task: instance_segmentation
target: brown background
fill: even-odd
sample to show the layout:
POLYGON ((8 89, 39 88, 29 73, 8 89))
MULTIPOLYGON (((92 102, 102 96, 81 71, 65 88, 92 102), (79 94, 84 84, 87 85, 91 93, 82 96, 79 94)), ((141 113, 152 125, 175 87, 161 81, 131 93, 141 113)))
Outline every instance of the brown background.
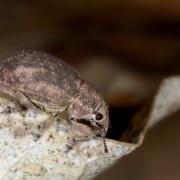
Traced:
MULTIPOLYGON (((42 50, 55 55, 75 66, 83 77, 92 81, 103 93, 110 106, 111 126, 108 136, 117 140, 126 127, 132 116, 142 105, 146 103, 156 90, 160 82, 164 77, 175 74, 179 74, 180 70, 180 10, 180 1, 140 0, 129 1, 125 0, 89 0, 85 1, 81 0, 72 1, 68 0, 63 1, 53 0, 33 1, 13 0, 5 0, 0 2, 0 58, 1 60, 19 50, 28 49, 42 50)), ((179 127, 180 123, 179 119, 180 115, 179 113, 163 121, 149 132, 143 145, 129 156, 125 157, 114 166, 96 179, 149 180, 176 180, 180 179, 180 160, 179 156, 180 144, 178 138, 180 134, 179 127)))

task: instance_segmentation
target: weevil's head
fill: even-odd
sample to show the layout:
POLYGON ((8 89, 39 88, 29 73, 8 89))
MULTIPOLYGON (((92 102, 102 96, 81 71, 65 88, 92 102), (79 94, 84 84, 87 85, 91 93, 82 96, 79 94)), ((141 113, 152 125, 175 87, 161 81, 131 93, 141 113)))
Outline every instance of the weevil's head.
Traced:
POLYGON ((96 136, 103 137, 105 137, 107 133, 109 125, 109 112, 108 107, 103 98, 100 94, 95 88, 92 84, 86 81, 83 81, 79 89, 79 91, 69 109, 69 114, 71 119, 81 122, 85 121, 86 122, 90 124, 94 131, 96 136))

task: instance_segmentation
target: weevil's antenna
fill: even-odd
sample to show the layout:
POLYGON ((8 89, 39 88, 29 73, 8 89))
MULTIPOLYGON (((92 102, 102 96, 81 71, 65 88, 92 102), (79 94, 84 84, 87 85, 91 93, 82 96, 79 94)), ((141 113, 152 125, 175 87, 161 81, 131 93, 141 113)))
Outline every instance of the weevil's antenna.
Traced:
POLYGON ((106 102, 102 102, 98 108, 97 108, 95 112, 99 111, 99 110, 105 103, 106 102))

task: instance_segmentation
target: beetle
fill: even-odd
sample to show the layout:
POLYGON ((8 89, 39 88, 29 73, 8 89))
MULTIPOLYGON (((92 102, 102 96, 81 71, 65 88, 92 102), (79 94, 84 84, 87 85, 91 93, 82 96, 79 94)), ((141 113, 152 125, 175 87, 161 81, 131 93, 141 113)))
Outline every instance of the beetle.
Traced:
POLYGON ((74 68, 58 58, 43 52, 28 50, 18 51, 15 55, 4 60, 0 65, 0 92, 4 93, 11 97, 18 105, 22 109, 24 108, 39 109, 52 114, 54 117, 59 115, 63 112, 67 110, 70 121, 71 120, 82 122, 81 120, 88 122, 93 129, 96 136, 103 137, 104 141, 105 150, 107 153, 107 148, 105 142, 105 137, 107 133, 109 125, 109 117, 108 106, 104 100, 102 96, 94 86, 93 84, 81 78, 74 68))

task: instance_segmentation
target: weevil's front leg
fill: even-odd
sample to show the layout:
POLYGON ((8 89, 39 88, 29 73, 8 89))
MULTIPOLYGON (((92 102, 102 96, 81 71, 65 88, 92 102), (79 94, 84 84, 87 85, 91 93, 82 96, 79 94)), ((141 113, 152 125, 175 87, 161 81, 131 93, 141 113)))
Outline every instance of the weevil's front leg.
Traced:
POLYGON ((82 137, 78 137, 70 139, 69 140, 68 144, 66 146, 66 152, 68 152, 74 148, 77 144, 77 143, 82 142, 88 141, 97 138, 94 136, 84 136, 82 137))
POLYGON ((41 109, 33 103, 27 96, 20 91, 16 91, 14 94, 13 98, 12 100, 16 103, 17 107, 21 110, 28 109, 28 108, 33 110, 38 111, 41 109))

